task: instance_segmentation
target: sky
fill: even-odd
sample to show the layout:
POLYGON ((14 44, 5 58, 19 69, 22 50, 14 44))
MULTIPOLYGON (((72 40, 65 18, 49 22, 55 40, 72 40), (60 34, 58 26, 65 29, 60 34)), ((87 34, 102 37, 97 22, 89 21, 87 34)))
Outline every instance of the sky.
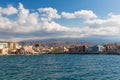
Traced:
POLYGON ((77 38, 81 39, 86 38, 91 40, 96 38, 102 40, 120 40, 120 4, 119 6, 120 0, 93 0, 95 1, 87 0, 0 0, 0 41, 17 41, 35 39, 43 39, 62 38, 77 38))

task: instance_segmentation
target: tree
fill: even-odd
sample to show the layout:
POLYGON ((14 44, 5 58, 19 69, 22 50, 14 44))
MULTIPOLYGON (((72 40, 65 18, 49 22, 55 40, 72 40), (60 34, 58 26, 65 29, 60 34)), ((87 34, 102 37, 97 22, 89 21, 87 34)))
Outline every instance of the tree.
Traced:
POLYGON ((39 44, 36 44, 33 46, 38 47, 39 47, 39 44))

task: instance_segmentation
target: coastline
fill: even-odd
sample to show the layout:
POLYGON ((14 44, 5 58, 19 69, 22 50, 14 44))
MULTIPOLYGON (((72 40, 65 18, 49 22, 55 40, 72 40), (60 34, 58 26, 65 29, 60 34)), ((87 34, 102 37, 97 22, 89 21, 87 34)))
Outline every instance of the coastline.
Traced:
POLYGON ((110 53, 103 52, 105 53, 101 52, 82 52, 80 53, 46 53, 34 54, 0 54, 0 56, 37 56, 43 54, 88 54, 93 55, 91 54, 102 55, 120 55, 120 53, 114 53, 108 52, 110 53))

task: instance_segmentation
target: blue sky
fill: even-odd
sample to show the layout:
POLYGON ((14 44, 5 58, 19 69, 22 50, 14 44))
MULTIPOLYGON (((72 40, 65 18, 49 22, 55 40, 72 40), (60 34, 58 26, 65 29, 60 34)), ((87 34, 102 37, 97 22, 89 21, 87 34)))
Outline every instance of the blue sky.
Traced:
POLYGON ((89 0, 74 0, 76 1, 72 0, 58 0, 60 1, 56 0, 29 0, 31 1, 25 0, 0 0, 0 6, 6 7, 8 4, 12 4, 13 6, 18 7, 18 3, 21 2, 24 6, 25 8, 30 9, 36 9, 42 7, 51 7, 56 9, 60 12, 65 11, 74 12, 72 11, 77 11, 82 9, 93 10, 96 14, 100 15, 104 15, 103 16, 110 12, 112 12, 119 13, 120 5, 119 6, 120 1, 118 0, 100 0, 102 1, 98 0, 91 1, 89 0))
POLYGON ((119 40, 120 38, 119 34, 120 30, 119 29, 120 23, 120 4, 119 6, 120 1, 118 0, 93 0, 95 1, 86 0, 39 0, 0 0, 0 35, 1 39, 0 40, 11 40, 16 41, 28 39, 37 39, 56 38, 85 38, 89 37, 90 39, 94 38, 107 39, 111 39, 111 37, 114 41, 115 39, 119 40))

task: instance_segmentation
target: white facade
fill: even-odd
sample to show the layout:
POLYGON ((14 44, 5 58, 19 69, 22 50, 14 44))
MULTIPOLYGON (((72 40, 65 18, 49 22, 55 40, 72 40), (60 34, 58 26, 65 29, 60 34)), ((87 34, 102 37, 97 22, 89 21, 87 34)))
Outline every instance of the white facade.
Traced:
POLYGON ((103 52, 104 50, 104 46, 100 45, 94 45, 96 46, 89 47, 87 51, 94 52, 103 52))
POLYGON ((8 43, 0 43, 0 49, 7 48, 8 47, 8 43))

